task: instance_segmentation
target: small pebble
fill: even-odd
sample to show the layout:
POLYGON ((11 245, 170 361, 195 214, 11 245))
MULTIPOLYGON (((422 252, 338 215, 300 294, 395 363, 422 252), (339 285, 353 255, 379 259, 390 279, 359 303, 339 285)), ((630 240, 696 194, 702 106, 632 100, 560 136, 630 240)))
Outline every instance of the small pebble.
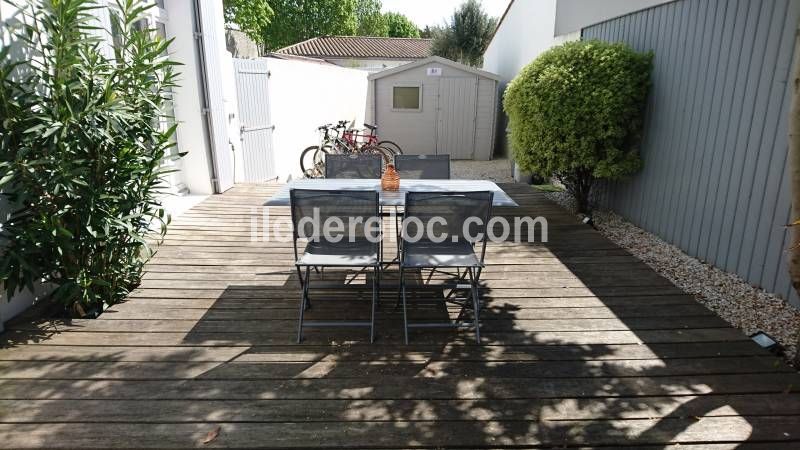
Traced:
MULTIPOLYGON (((798 335, 800 331, 800 312, 779 296, 754 287, 737 275, 726 272, 690 256, 675 246, 625 220, 615 213, 607 211, 594 211, 593 218, 595 225, 602 234, 640 259, 661 275, 686 292, 694 295, 697 300, 735 327, 750 335, 759 331, 764 331, 776 340, 784 349, 787 360, 792 361, 797 351, 798 335)), ((567 192, 547 192, 546 197, 571 211, 575 211, 575 202, 567 192)))

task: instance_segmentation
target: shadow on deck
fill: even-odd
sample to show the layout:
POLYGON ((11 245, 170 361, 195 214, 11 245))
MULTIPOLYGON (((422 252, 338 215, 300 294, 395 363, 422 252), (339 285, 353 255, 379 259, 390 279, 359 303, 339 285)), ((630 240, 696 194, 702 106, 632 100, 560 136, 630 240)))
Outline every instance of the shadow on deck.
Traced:
MULTIPOLYGON (((244 185, 205 201, 177 220, 138 291, 97 320, 20 325, 4 334, 5 348, 0 352, 0 441, 11 447, 172 447, 201 446, 208 432, 221 428, 209 447, 467 448, 593 446, 664 446, 732 448, 744 442, 765 448, 796 447, 800 438, 800 376, 630 255, 523 185, 503 185, 522 208, 500 210, 500 214, 544 215, 550 222, 549 244, 491 244, 483 279, 483 345, 475 345, 471 331, 415 330, 408 346, 402 344, 402 316, 394 308, 395 292, 383 292, 376 343, 370 346, 365 329, 309 330, 302 345, 293 344, 300 295, 289 243, 250 242, 249 225, 256 208, 278 185, 244 185)), ((321 292, 308 319, 363 319, 368 317, 370 290, 321 292)), ((417 296, 411 315, 429 320, 455 316, 455 310, 434 301, 444 293, 433 289, 417 296)), ((330 280, 343 274, 325 273, 330 280)))

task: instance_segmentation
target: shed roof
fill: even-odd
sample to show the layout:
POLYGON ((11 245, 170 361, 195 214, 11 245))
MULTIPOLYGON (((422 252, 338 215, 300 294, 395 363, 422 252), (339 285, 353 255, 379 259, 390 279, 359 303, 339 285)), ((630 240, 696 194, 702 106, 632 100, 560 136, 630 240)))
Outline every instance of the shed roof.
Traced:
POLYGON ((276 53, 319 58, 406 59, 412 60, 424 58, 430 55, 432 39, 409 38, 372 37, 362 36, 326 36, 317 37, 277 50, 276 53))
POLYGON ((419 67, 433 62, 451 67, 452 68, 495 80, 500 82, 500 77, 493 73, 465 65, 439 56, 429 56, 427 58, 412 62, 371 74, 368 77, 369 80, 379 79, 393 74, 398 73, 419 67))

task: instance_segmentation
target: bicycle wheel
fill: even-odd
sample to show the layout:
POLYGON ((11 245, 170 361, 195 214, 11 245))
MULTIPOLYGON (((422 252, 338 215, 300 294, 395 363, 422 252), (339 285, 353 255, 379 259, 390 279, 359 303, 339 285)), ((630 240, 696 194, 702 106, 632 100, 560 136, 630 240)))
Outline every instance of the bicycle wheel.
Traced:
POLYGON ((348 154, 357 151, 357 149, 353 147, 350 143, 343 139, 339 138, 332 142, 332 146, 325 146, 330 147, 327 153, 344 154, 348 154))
POLYGON ((318 146, 312 146, 303 150, 300 157, 300 165, 304 178, 320 178, 324 176, 325 170, 325 157, 329 152, 330 148, 328 145, 321 148, 318 146))
POLYGON ((399 145, 392 141, 386 140, 377 143, 377 146, 389 149, 391 151, 395 154, 397 155, 401 155, 403 154, 402 150, 399 145))

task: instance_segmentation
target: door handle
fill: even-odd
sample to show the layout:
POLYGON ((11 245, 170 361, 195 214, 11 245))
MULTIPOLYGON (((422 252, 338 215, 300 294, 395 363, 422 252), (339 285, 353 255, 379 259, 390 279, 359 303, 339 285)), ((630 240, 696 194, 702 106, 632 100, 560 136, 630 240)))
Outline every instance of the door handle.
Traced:
POLYGON ((269 129, 273 130, 275 129, 275 125, 271 125, 267 126, 259 126, 251 127, 241 126, 240 129, 240 133, 255 131, 265 130, 269 129))

